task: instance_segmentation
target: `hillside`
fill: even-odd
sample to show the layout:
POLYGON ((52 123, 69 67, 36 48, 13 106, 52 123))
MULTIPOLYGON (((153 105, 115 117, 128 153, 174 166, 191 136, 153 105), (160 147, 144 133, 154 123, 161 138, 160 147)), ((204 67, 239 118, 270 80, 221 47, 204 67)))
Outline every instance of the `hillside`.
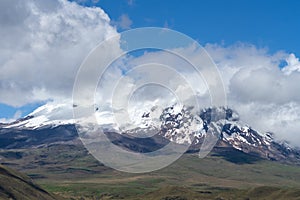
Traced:
POLYGON ((82 146, 61 144, 57 144, 42 148, 34 149, 1 151, 2 163, 23 171, 31 177, 37 183, 47 191, 58 194, 66 199, 120 199, 153 199, 157 200, 176 199, 194 200, 195 199, 210 199, 215 200, 219 198, 224 200, 235 199, 284 199, 295 200, 299 199, 300 177, 300 170, 299 166, 290 164, 285 164, 275 161, 271 161, 247 154, 232 148, 219 148, 204 159, 200 159, 197 154, 185 154, 178 160, 167 168, 149 173, 137 174, 133 174, 116 171, 104 166, 92 157, 82 146))
POLYGON ((0 199, 4 199, 25 200, 53 200, 58 198, 52 195, 33 183, 30 178, 5 167, 1 166, 0 167, 0 199))

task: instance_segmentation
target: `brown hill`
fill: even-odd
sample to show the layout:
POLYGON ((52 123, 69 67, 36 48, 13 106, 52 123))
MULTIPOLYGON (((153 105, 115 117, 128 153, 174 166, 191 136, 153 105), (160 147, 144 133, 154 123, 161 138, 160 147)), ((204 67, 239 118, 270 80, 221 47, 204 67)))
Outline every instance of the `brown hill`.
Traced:
POLYGON ((20 200, 18 199, 27 200, 33 200, 37 199, 42 200, 50 200, 59 199, 53 195, 49 194, 49 193, 33 183, 30 178, 22 174, 7 168, 0 165, 0 199, 9 199, 20 200))

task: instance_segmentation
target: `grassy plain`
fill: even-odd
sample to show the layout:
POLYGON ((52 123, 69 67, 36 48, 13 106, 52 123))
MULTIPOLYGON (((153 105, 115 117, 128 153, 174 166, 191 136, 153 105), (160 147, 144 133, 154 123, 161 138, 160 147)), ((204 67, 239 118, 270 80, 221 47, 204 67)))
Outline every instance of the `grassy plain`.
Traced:
POLYGON ((101 164, 85 151, 82 147, 74 145, 54 145, 46 148, 27 150, 13 150, 0 152, 0 156, 4 158, 5 162, 4 164, 22 171, 32 178, 44 189, 48 191, 61 196, 66 199, 130 199, 135 200, 139 199, 168 200, 211 199, 216 200, 239 199, 243 200, 256 199, 300 199, 300 167, 296 165, 290 165, 277 162, 264 160, 235 151, 225 153, 213 153, 203 159, 199 159, 197 154, 186 154, 174 163, 166 168, 154 172, 142 174, 131 174, 117 171, 107 168, 101 164))

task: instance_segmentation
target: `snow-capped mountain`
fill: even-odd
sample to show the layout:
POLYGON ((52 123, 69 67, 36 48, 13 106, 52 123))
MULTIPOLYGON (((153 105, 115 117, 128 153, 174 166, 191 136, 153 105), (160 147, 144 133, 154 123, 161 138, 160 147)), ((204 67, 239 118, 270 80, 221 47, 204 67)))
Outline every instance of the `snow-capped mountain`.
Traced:
POLYGON ((31 113, 26 116, 26 117, 7 124, 0 124, 0 128, 1 127, 8 129, 10 128, 29 129, 36 129, 46 127, 56 127, 62 125, 73 124, 76 122, 73 118, 73 106, 69 104, 65 103, 58 103, 60 104, 53 103, 49 103, 39 107, 31 113))
MULTIPOLYGON (((275 140, 272 133, 262 133, 253 129, 252 127, 240 121, 238 113, 231 109, 223 107, 202 109, 198 115, 191 114, 191 108, 184 107, 180 110, 172 106, 164 109, 160 117, 161 123, 159 134, 160 135, 169 140, 180 144, 187 143, 191 145, 189 150, 199 150, 208 132, 209 127, 214 126, 218 133, 215 134, 219 136, 219 140, 215 146, 230 147, 246 153, 273 160, 282 160, 290 158, 300 158, 299 151, 292 148, 285 142, 280 142, 275 140)), ((131 133, 129 134, 134 136, 133 131, 140 132, 140 131, 137 127, 136 129, 127 131, 131 133)), ((142 116, 146 118, 151 118, 151 111, 142 116)))
MULTIPOLYGON (((208 130, 211 126, 216 127, 215 131, 219 138, 216 147, 226 147, 264 158, 273 160, 300 159, 299 151, 294 149, 286 144, 275 141, 272 133, 262 133, 254 129, 245 123, 240 121, 238 113, 231 109, 223 107, 202 109, 198 112, 194 112, 192 107, 176 105, 162 109, 155 106, 149 110, 145 110, 141 116, 135 116, 138 123, 134 127, 129 126, 118 130, 113 122, 113 118, 110 113, 104 112, 99 112, 96 107, 95 113, 98 117, 97 121, 105 127, 105 132, 114 143, 118 144, 127 149, 141 151, 150 151, 155 146, 159 148, 168 142, 174 142, 180 144, 186 144, 190 145, 190 151, 194 151, 199 150, 207 134, 210 134, 208 130), (155 138, 150 140, 149 138, 155 138)), ((73 120, 73 109, 74 105, 62 104, 53 104, 55 103, 42 106, 37 109, 26 117, 9 124, 0 124, 0 148, 10 148, 35 147, 48 145, 52 143, 69 142, 78 142, 78 136, 74 125, 80 123, 80 119, 73 120)))

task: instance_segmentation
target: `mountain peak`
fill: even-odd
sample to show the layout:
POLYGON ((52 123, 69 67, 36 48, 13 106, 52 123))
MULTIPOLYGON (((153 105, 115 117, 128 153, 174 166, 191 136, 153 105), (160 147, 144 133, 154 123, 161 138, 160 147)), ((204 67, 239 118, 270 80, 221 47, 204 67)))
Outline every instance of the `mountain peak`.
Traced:
MULTIPOLYGON (((202 108, 199 112, 195 112, 193 107, 175 105, 164 108, 154 106, 149 110, 145 110, 139 115, 135 116, 134 121, 135 123, 129 126, 120 127, 116 127, 110 113, 98 110, 94 113, 100 118, 98 126, 102 126, 104 132, 117 133, 124 136, 131 136, 139 138, 147 138, 157 135, 171 142, 190 145, 190 150, 199 150, 207 134, 211 134, 208 130, 212 126, 216 128, 213 134, 219 136, 219 140, 216 146, 231 147, 242 152, 273 160, 282 160, 292 158, 300 158, 299 152, 286 143, 276 141, 273 137, 273 133, 262 133, 254 129, 247 124, 240 121, 238 113, 232 109, 227 107, 216 107, 202 108)), ((26 117, 9 124, 2 124, 0 128, 6 129, 5 133, 16 129, 20 131, 25 130, 46 130, 50 128, 60 127, 67 126, 65 127, 73 126, 78 123, 82 126, 79 119, 73 120, 73 104, 57 104, 51 103, 43 106, 37 109, 26 117)), ((67 128, 68 132, 77 130, 67 128)), ((70 134, 73 136, 78 134, 70 134)))

